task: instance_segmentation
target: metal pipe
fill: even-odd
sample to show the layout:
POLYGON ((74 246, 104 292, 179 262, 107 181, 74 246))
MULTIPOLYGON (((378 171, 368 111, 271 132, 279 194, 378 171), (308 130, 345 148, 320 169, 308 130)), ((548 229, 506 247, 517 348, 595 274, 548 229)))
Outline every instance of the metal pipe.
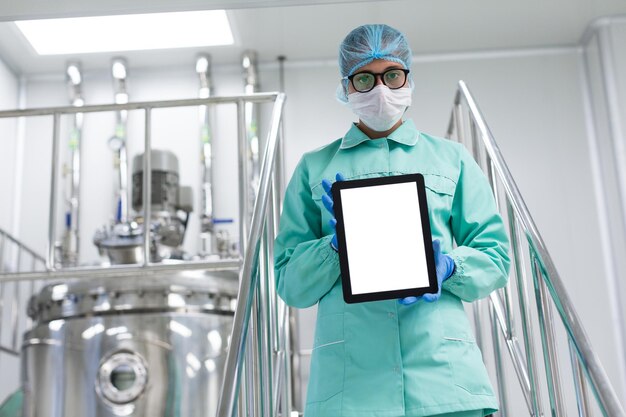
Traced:
MULTIPOLYGON (((0 350, 1 352, 3 348, 2 343, 2 331, 4 327, 1 322, 3 319, 4 315, 4 297, 5 285, 7 284, 1 283, 0 284, 0 350)), ((0 355, 0 359, 1 359, 2 355, 0 355)), ((1 364, 1 360, 0 361, 0 365, 1 364)))
MULTIPOLYGON (((4 251, 6 240, 6 236, 4 232, 0 229, 0 273, 1 273, 5 270, 4 259, 4 251)), ((0 304, 2 302, 1 298, 0 300, 0 304)), ((1 313, 0 316, 1 318, 1 313)))
POLYGON ((283 313, 281 322, 281 326, 284 330, 283 347, 285 354, 284 360, 285 362, 285 381, 289 381, 284 386, 282 410, 283 410, 283 415, 291 416, 294 401, 293 396, 297 387, 293 385, 291 361, 292 354, 291 349, 291 329, 290 325, 291 321, 290 307, 281 301, 281 305, 283 308, 283 313))
POLYGON ((543 280, 542 273, 535 255, 531 253, 531 258, 535 290, 538 317, 539 321, 548 390, 552 416, 560 417, 566 415, 562 397, 557 354, 552 318, 549 301, 547 297, 545 286, 543 280))
POLYGON ((151 114, 152 110, 149 106, 145 108, 145 136, 144 147, 143 170, 143 192, 144 232, 143 251, 144 255, 143 266, 145 267, 150 264, 151 214, 152 175, 151 168, 152 164, 151 151, 151 114))
POLYGON ((240 252, 242 255, 246 253, 248 242, 247 238, 248 226, 248 217, 250 201, 248 191, 249 184, 247 183, 249 176, 248 163, 247 153, 248 155, 248 142, 246 136, 245 111, 245 103, 243 99, 237 102, 238 137, 239 165, 239 197, 240 205, 239 210, 240 234, 239 239, 240 245, 240 252))
MULTIPOLYGON (((268 318, 268 329, 270 337, 270 346, 274 347, 277 351, 280 349, 280 339, 281 331, 278 325, 278 307, 279 299, 276 291, 274 269, 273 267, 267 267, 267 292, 269 301, 268 318)), ((268 205, 268 215, 266 219, 266 227, 265 231, 266 239, 266 254, 268 261, 267 265, 273 265, 274 253, 274 240, 277 234, 276 225, 276 187, 277 183, 276 178, 276 170, 274 170, 272 177, 272 186, 270 190, 268 205)), ((280 153, 278 149, 277 155, 280 153)))
MULTIPOLYGON (((504 287, 497 291, 501 292, 504 299, 504 305, 505 309, 504 311, 507 324, 508 334, 505 336, 507 340, 512 340, 515 336, 514 332, 515 326, 513 312, 512 301, 510 292, 511 284, 510 275, 509 279, 504 287)), ((503 208, 501 203, 500 190, 500 183, 493 165, 493 160, 486 154, 486 161, 488 176, 494 195, 494 200, 499 213, 503 214, 503 208)))
MULTIPOLYGON (((528 375, 528 371, 524 363, 519 344, 516 338, 508 338, 511 333, 507 327, 507 323, 502 302, 499 293, 493 291, 490 295, 491 307, 490 311, 497 320, 506 343, 507 348, 512 359, 514 368, 529 410, 532 410, 531 403, 530 384, 528 375)), ((496 359, 501 362, 501 357, 499 354, 496 359)), ((497 361, 496 366, 496 371, 500 365, 497 361)))
MULTIPOLYGON (((216 249, 213 244, 214 234, 214 203, 212 183, 213 181, 213 166, 212 133, 211 129, 209 108, 206 104, 199 107, 200 130, 201 179, 201 187, 202 193, 200 214, 201 234, 200 251, 202 255, 207 255, 215 253, 216 249)), ((198 96, 201 98, 208 98, 211 94, 212 87, 211 68, 211 57, 207 54, 200 54, 196 59, 196 72, 199 78, 199 87, 198 96)))
MULTIPOLYGON (((80 239, 79 227, 80 217, 79 213, 80 207, 80 187, 81 143, 83 119, 83 113, 75 113, 72 122, 70 133, 69 144, 70 173, 68 205, 66 216, 66 227, 65 234, 62 245, 62 257, 61 261, 63 265, 74 265, 79 261, 80 239)), ((67 65, 66 72, 66 79, 68 87, 71 105, 77 107, 81 107, 85 104, 82 95, 82 76, 80 63, 71 62, 67 65)))
POLYGON ((564 284, 558 273, 517 186, 491 133, 484 120, 483 116, 464 82, 460 80, 459 88, 462 92, 463 97, 470 109, 470 113, 482 135, 488 153, 494 162, 494 166, 500 177, 515 214, 524 230, 532 250, 536 255, 541 268, 545 272, 543 276, 550 294, 555 301, 555 305, 567 332, 574 344, 584 366, 590 377, 591 385, 603 411, 612 416, 626 416, 618 398, 584 330, 567 292, 564 284))
POLYGON ((13 350, 18 350, 18 339, 19 317, 18 315, 21 310, 20 307, 20 299, 21 295, 20 286, 20 282, 16 281, 14 284, 14 298, 12 301, 11 315, 12 333, 12 343, 11 345, 13 350))
POLYGON ((57 182, 59 154, 60 122, 61 114, 57 112, 53 114, 53 127, 51 174, 50 183, 51 183, 50 192, 49 225, 48 231, 47 254, 46 266, 48 270, 55 270, 55 249, 56 229, 57 207, 56 203, 57 189, 57 182))
POLYGON ((534 337, 532 329, 530 315, 528 309, 528 299, 527 278, 524 266, 523 253, 520 252, 520 244, 519 239, 520 233, 519 226, 514 216, 513 210, 507 198, 507 207, 509 230, 513 260, 513 270, 517 284, 518 300, 521 318, 522 332, 526 357, 526 368, 528 373, 528 377, 530 398, 530 410, 532 415, 537 417, 542 415, 541 402, 539 395, 536 366, 536 358, 534 348, 534 337))
POLYGON ((56 114, 62 115, 65 114, 119 111, 120 110, 143 110, 148 107, 153 109, 160 108, 186 107, 213 104, 232 104, 243 100, 256 103, 275 101, 281 93, 277 92, 268 92, 266 93, 257 93, 246 95, 225 96, 204 98, 139 102, 133 102, 125 104, 86 105, 78 109, 71 106, 52 107, 17 110, 0 111, 0 118, 8 118, 34 116, 44 116, 56 114))
POLYGON ((123 265, 112 265, 106 268, 100 267, 85 267, 65 268, 61 270, 51 271, 41 271, 13 274, 0 274, 0 284, 11 282, 16 280, 23 281, 43 280, 48 281, 52 280, 67 279, 70 277, 79 277, 85 280, 93 278, 102 278, 140 276, 146 276, 165 271, 200 270, 214 271, 239 270, 241 266, 241 259, 224 259, 226 260, 204 261, 186 261, 181 263, 163 264, 154 264, 147 267, 139 268, 135 266, 123 265))
MULTIPOLYGON (((0 345, 0 353, 4 352, 5 353, 18 357, 20 356, 20 352, 0 345)), ((1 354, 0 357, 1 359, 1 354)))
MULTIPOLYGON (((257 328, 257 299, 255 296, 255 289, 258 285, 258 280, 255 280, 255 286, 251 288, 252 298, 251 310, 248 325, 249 333, 253 336, 246 340, 247 347, 244 353, 246 362, 244 384, 246 387, 246 417, 260 417, 256 401, 258 398, 257 391, 259 386, 257 368, 258 362, 256 357, 255 344, 255 340, 258 335, 256 334, 257 328)), ((251 272, 256 275, 256 271, 254 270, 251 272)))
MULTIPOLYGON (((128 175, 127 138, 127 128, 128 110, 119 109, 115 112, 116 116, 115 134, 109 140, 109 145, 115 154, 115 165, 117 173, 117 182, 115 216, 115 222, 124 223, 128 222, 130 217, 129 200, 128 175)), ((126 81, 128 73, 127 61, 123 58, 117 57, 112 59, 111 70, 113 79, 114 93, 114 102, 117 104, 125 104, 129 102, 129 97, 126 86, 126 81)))
MULTIPOLYGON (((245 107, 245 117, 246 133, 248 144, 248 160, 249 168, 247 180, 248 180, 249 193, 251 202, 256 199, 259 179, 259 152, 261 145, 259 138, 259 125, 258 108, 253 102, 246 102, 245 107)), ((242 65, 244 80, 244 94, 251 94, 259 91, 259 84, 257 66, 257 53, 252 50, 245 50, 242 55, 242 65)), ((252 205, 250 206, 247 215, 246 221, 250 221, 252 205)))
MULTIPOLYGON (((274 192, 283 195, 285 191, 283 186, 284 184, 283 180, 285 171, 284 156, 285 140, 284 142, 285 130, 285 115, 283 111, 283 116, 281 120, 279 146, 274 173, 278 186, 273 187, 274 192)), ((283 93, 285 93, 285 66, 286 56, 278 56, 279 66, 279 90, 283 93)))
POLYGON ((303 389, 302 384, 302 351, 299 338, 296 334, 297 333, 296 314, 289 314, 289 325, 290 341, 289 345, 293 347, 294 351, 292 352, 291 363, 292 370, 291 375, 291 384, 293 388, 292 393, 293 396, 292 401, 292 407, 297 409, 304 410, 304 401, 302 393, 303 389))
MULTIPOLYGON (((281 389, 284 379, 284 364, 285 356, 283 351, 279 351, 276 358, 274 372, 275 378, 273 381, 273 386, 272 390, 273 394, 272 401, 273 405, 271 417, 279 416, 281 399, 281 389)), ((290 415, 284 413, 282 415, 290 415)))
MULTIPOLYGON (((20 248, 38 261, 45 265, 46 259, 42 256, 37 253, 28 246, 24 244, 18 240, 10 234, 0 229, 0 236, 3 240, 6 239, 20 248)), ((2 259, 4 252, 3 247, 4 246, 0 245, 0 271, 2 268, 2 263, 3 265, 2 259)))
POLYGON ((267 214, 266 213, 264 233, 262 235, 261 245, 263 251, 260 261, 260 271, 263 273, 260 275, 258 297, 259 301, 260 325, 260 343, 261 350, 260 355, 261 361, 262 377, 261 386, 263 402, 263 415, 267 417, 271 417, 273 408, 273 343, 272 332, 274 328, 272 324, 272 299, 270 295, 274 290, 269 284, 269 279, 270 269, 273 269, 273 259, 269 255, 269 251, 268 246, 270 241, 274 239, 274 236, 269 236, 269 229, 268 224, 272 214, 273 209, 272 204, 272 186, 269 190, 267 214))
POLYGON ((580 365, 576 351, 571 342, 568 339, 568 344, 572 368, 574 385, 576 397, 577 407, 579 417, 588 417, 592 416, 589 405, 587 394, 585 377, 580 365))
MULTIPOLYGON (((235 313, 231 341, 226 362, 225 373, 217 413, 217 417, 230 417, 235 410, 235 403, 237 388, 239 384, 242 358, 246 340, 253 295, 252 289, 256 284, 256 276, 253 267, 260 248, 256 245, 244 252, 244 264, 240 274, 239 301, 235 313)), ((282 109, 284 102, 284 94, 279 94, 276 99, 272 116, 272 121, 261 169, 261 178, 259 192, 260 197, 256 202, 254 207, 252 224, 249 238, 249 242, 258 242, 261 234, 263 224, 261 220, 266 213, 268 191, 270 184, 270 173, 274 162, 282 109)))
POLYGON ((500 405, 500 417, 505 417, 509 416, 508 403, 505 378, 502 363, 502 357, 500 347, 500 343, 498 331, 498 324, 496 323, 495 310, 494 306, 492 304, 489 309, 492 334, 492 339, 495 359, 496 377, 498 388, 498 394, 500 405))
POLYGON ((474 159, 484 173, 486 169, 485 161, 483 157, 483 147, 479 141, 479 138, 476 125, 474 119, 470 118, 469 122, 470 124, 470 133, 471 145, 470 152, 472 152, 474 159))

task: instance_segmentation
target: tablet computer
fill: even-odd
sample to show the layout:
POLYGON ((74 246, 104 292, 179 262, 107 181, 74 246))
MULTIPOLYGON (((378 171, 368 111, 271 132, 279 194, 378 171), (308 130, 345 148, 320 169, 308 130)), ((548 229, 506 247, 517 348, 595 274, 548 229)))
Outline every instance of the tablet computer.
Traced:
POLYGON ((337 222, 336 228, 344 299, 347 303, 352 303, 418 296, 428 293, 437 293, 438 287, 424 181, 421 173, 335 182, 332 187, 334 210, 337 222))

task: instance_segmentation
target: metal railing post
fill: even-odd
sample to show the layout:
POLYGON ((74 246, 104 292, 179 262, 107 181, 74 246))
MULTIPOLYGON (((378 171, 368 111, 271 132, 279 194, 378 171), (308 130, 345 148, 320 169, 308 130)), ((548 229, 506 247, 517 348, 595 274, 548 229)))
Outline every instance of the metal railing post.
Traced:
POLYGON ((247 248, 248 242, 248 225, 250 209, 248 181, 249 177, 248 154, 248 150, 247 129, 245 117, 245 101, 242 99, 237 102, 238 138, 238 148, 239 156, 238 160, 239 190, 240 203, 239 212, 239 224, 240 235, 239 239, 240 245, 240 252, 243 256, 247 248))
MULTIPOLYGON (((583 328, 562 280, 541 237, 517 186, 506 164, 498 146, 467 86, 463 81, 459 81, 457 91, 455 95, 452 121, 455 114, 459 114, 458 106, 462 102, 467 105, 471 124, 470 128, 478 130, 488 157, 491 161, 491 168, 501 180, 508 204, 509 221, 514 220, 515 233, 510 236, 518 241, 513 246, 521 260, 518 237, 521 233, 528 242, 531 255, 530 264, 535 282, 542 285, 534 285, 538 302, 536 307, 540 318, 540 327, 545 355, 544 360, 547 374, 552 412, 555 416, 563 410, 559 384, 555 358, 548 360, 548 345, 553 344, 545 339, 554 339, 553 333, 546 326, 552 326, 548 294, 552 299, 568 337, 575 350, 599 406, 604 415, 626 417, 624 410, 583 328), (555 378, 550 377, 550 365, 555 373, 555 378), (546 297, 540 297, 541 292, 546 297)), ((529 408, 533 414, 540 415, 540 402, 533 348, 532 329, 526 301, 524 268, 514 258, 518 285, 518 289, 528 368, 531 400, 529 408)), ((501 323, 502 332, 513 331, 511 308, 507 299, 507 313, 502 314, 503 319, 508 315, 511 319, 511 324, 501 323)), ((510 333, 510 342, 515 349, 511 350, 515 362, 515 351, 519 349, 515 343, 514 333, 510 333)), ((448 126, 448 134, 452 132, 462 124, 458 126, 448 126)), ((476 154, 479 165, 481 156, 476 154)), ((522 377, 519 382, 525 387, 522 377)))
POLYGON ((542 344, 548 390, 552 416, 557 417, 566 416, 562 395, 558 361, 551 309, 543 280, 543 273, 531 247, 531 259, 538 315, 542 344))
POLYGON ((536 358, 534 348, 534 339, 528 307, 528 299, 527 278, 524 266, 524 261, 519 238, 520 233, 519 226, 514 216, 513 208, 507 199, 507 208, 509 224, 509 230, 513 260, 513 270, 517 286, 518 298, 526 359, 526 365, 528 373, 529 393, 529 409, 534 417, 538 417, 542 415, 540 396, 538 386, 536 364, 536 358))
POLYGON ((59 158, 60 138, 60 122, 61 114, 56 111, 53 115, 53 127, 52 150, 52 159, 50 185, 51 183, 50 192, 49 223, 48 234, 47 256, 46 265, 48 270, 55 270, 55 249, 56 231, 57 209, 56 199, 58 183, 58 168, 57 166, 59 158))
POLYGON ((143 249, 144 257, 143 263, 144 267, 148 266, 150 264, 151 242, 151 208, 152 186, 152 179, 151 136, 151 131, 152 107, 147 107, 144 109, 145 113, 144 147, 143 170, 143 201, 144 223, 143 249))
POLYGON ((571 342, 568 339, 568 344, 572 369, 577 404, 577 408, 579 417, 591 417, 592 415, 589 407, 589 403, 587 393, 585 377, 580 365, 577 353, 571 342))
POLYGON ((492 339, 495 359, 496 371, 496 376, 498 388, 498 395, 500 403, 500 409, 499 411, 500 417, 508 417, 509 415, 508 400, 506 390, 506 386, 501 354, 499 334, 498 333, 498 329, 497 320, 495 316, 495 308, 492 303, 489 309, 492 334, 492 339))
POLYGON ((258 192, 258 197, 255 203, 249 237, 249 242, 254 243, 244 253, 244 260, 243 267, 240 273, 239 296, 237 307, 235 312, 230 344, 226 364, 222 388, 217 410, 217 417, 231 417, 235 409, 235 401, 240 380, 243 355, 245 349, 254 293, 257 283, 258 260, 260 249, 258 243, 260 239, 264 224, 263 220, 267 209, 267 203, 271 178, 271 171, 274 164, 282 108, 284 101, 284 95, 278 93, 272 115, 272 120, 263 158, 261 169, 260 184, 258 192))

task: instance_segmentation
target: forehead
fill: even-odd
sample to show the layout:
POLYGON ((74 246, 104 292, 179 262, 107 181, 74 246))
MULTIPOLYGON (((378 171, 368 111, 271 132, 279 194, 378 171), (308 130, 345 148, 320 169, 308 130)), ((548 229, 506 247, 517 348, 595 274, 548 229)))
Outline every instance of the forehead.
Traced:
POLYGON ((372 72, 376 73, 385 71, 385 70, 393 68, 397 68, 401 69, 405 67, 397 62, 380 59, 376 59, 368 64, 361 67, 354 71, 354 73, 357 73, 365 71, 372 72))

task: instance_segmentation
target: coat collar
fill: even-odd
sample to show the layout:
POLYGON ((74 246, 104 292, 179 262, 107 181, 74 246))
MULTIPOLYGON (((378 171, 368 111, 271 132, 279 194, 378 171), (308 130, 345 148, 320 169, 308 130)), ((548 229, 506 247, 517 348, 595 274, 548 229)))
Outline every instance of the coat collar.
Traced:
MULTIPOLYGON (((411 119, 405 121, 394 131, 386 138, 395 141, 395 142, 409 146, 414 146, 417 142, 420 135, 411 119)), ((339 149, 346 149, 354 147, 370 139, 368 136, 357 127, 356 123, 353 123, 349 131, 344 136, 339 149)))

